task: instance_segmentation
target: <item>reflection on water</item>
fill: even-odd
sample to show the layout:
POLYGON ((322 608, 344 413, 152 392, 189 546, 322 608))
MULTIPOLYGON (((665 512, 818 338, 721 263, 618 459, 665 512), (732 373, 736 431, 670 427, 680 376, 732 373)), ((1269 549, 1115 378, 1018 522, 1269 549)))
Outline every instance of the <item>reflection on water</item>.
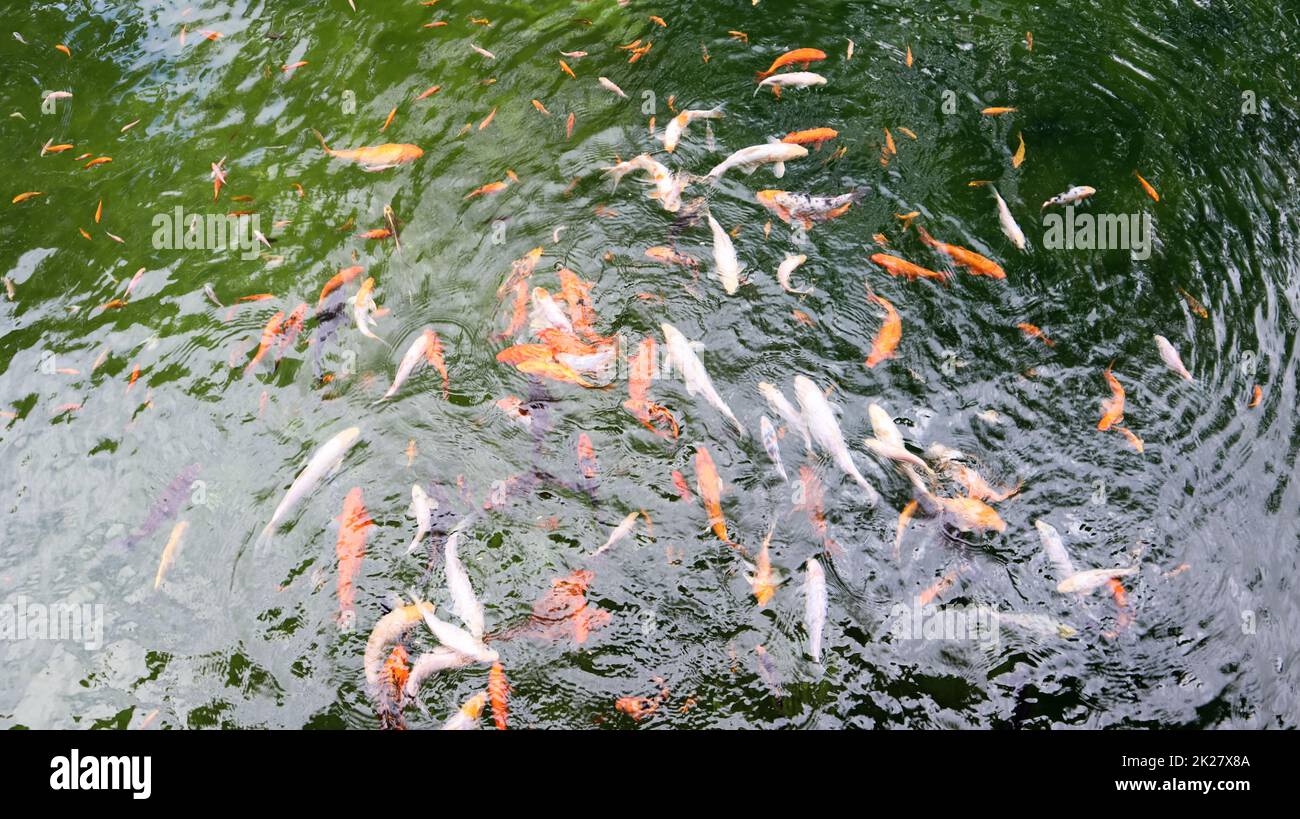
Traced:
MULTIPOLYGON (((427 598, 455 624, 442 543, 463 520, 459 553, 509 684, 512 727, 1294 726, 1297 509, 1296 343, 1299 313, 1293 11, 1251 1, 1228 13, 1195 4, 943 4, 923 9, 849 3, 496 4, 475 9, 357 3, 175 3, 36 5, 14 13, 2 44, 6 197, 0 221, 0 463, 8 493, 0 523, 0 623, 43 619, 30 605, 103 606, 103 646, 51 629, 0 646, 0 722, 36 727, 378 726, 362 663, 368 634, 400 596, 427 598), (511 263, 541 247, 528 285, 565 302, 564 268, 589 283, 594 335, 619 345, 608 390, 530 376, 496 360, 516 312, 511 263), (613 187, 603 169, 647 151, 672 174, 704 175, 734 150, 823 126, 839 132, 774 177, 771 165, 684 187, 681 208, 668 214, 642 172, 613 187), (958 526, 967 510, 921 506, 899 532, 899 514, 917 492, 891 461, 868 452, 873 401, 895 422, 913 458, 925 452, 944 496, 964 496, 975 473, 995 492, 999 526, 958 526), (797 374, 827 390, 854 464, 882 495, 877 507, 821 446, 815 458, 757 387, 768 381, 794 403, 797 374), (625 407, 644 338, 663 355, 665 321, 687 338, 747 437, 701 394, 655 368, 644 397, 681 427, 625 407), (361 434, 335 474, 303 497, 268 543, 255 542, 302 467, 330 437, 355 424, 361 434), (771 601, 759 608, 741 554, 718 540, 696 476, 701 448, 717 467, 725 532, 755 561, 770 527, 771 601), (824 86, 755 93, 755 74, 799 46, 824 49, 824 86), (1076 569, 1138 568, 1088 596, 1064 594, 1035 522, 1051 523, 1076 569), (754 197, 774 188, 822 197, 865 191, 846 212, 807 228, 754 197), (827 610, 820 665, 807 656, 806 564, 825 566, 827 610), (423 365, 384 403, 404 352, 428 329, 436 334, 449 379, 423 365), (739 289, 725 294, 700 198, 736 249, 739 289), (1097 192, 1071 205, 1071 225, 1094 219, 1093 234, 1047 235, 1066 210, 1041 203, 1083 184, 1097 192), (389 143, 419 146, 417 159, 326 157, 313 129, 336 151, 389 143), (676 111, 718 107, 724 116, 692 122, 671 155, 658 140, 676 111), (918 231, 995 261, 1006 276, 973 275, 918 231), (237 248, 208 242, 207 219, 247 211, 237 248), (945 281, 893 277, 870 257, 884 253, 945 275, 945 281), (428 492, 430 533, 413 553, 412 483, 428 492), (868 368, 888 310, 896 310, 902 337, 868 368), (759 428, 771 418, 789 483, 774 470, 759 428), (1167 337, 1194 379, 1184 380, 1163 361, 1153 335, 1167 337), (1097 430, 1113 396, 1107 371, 1125 392, 1122 419, 1097 430), (355 295, 373 292, 373 335, 359 332, 355 295), (1026 239, 1023 253, 1000 218, 995 190, 1026 239), (804 260, 787 292, 774 273, 795 254, 804 260), (354 596, 355 628, 340 630, 340 592, 354 596), (369 524, 343 511, 356 486, 369 524), (340 531, 365 541, 363 560, 341 546, 340 531), (180 208, 183 235, 155 236, 180 208), (621 522, 629 532, 593 558, 621 522)), ((403 716, 415 728, 439 725, 490 681, 487 664, 433 675, 403 716)), ((436 645, 421 626, 406 639, 413 656, 436 645)))

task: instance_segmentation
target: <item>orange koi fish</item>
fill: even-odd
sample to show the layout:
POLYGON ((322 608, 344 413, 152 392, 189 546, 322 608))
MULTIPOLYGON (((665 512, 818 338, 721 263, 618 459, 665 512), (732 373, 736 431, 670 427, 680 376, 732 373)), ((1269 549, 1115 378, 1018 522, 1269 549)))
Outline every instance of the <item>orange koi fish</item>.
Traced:
POLYGON ((1151 184, 1135 171, 1134 174, 1146 193, 1156 202, 1160 202, 1160 197, 1158 193, 1151 184))
POLYGON ((982 109, 981 114, 988 116, 999 116, 1008 113, 1017 112, 1018 109, 1014 107, 1004 107, 994 106, 982 109))
POLYGON ((498 730, 507 730, 509 684, 505 676, 503 666, 497 661, 492 666, 489 672, 488 693, 495 725, 498 730))
POLYGON ((873 293, 868 293, 868 299, 886 310, 886 314, 881 328, 873 340, 871 350, 865 362, 868 367, 873 367, 880 362, 894 357, 897 345, 901 339, 902 327, 901 318, 891 303, 885 299, 873 293))
POLYGON ((594 491, 595 483, 599 473, 599 469, 596 454, 590 437, 584 432, 579 435, 577 446, 577 460, 579 471, 583 477, 584 488, 588 491, 594 491))
POLYGON ((508 183, 504 181, 496 181, 484 185, 473 190, 463 197, 463 200, 468 200, 478 196, 491 194, 502 191, 508 187, 508 183))
POLYGON ((103 164, 109 163, 113 161, 111 157, 106 156, 102 156, 91 160, 84 165, 82 169, 88 169, 103 164))
POLYGON ((550 116, 551 114, 544 105, 543 103, 536 99, 532 99, 531 102, 535 109, 546 116, 550 116))
POLYGON ((799 65, 805 69, 813 62, 826 59, 826 54, 821 50, 810 48, 800 48, 786 52, 774 60, 768 70, 757 73, 757 80, 761 81, 772 75, 779 69, 789 65, 799 65))
POLYGON ((1123 419, 1125 396, 1125 391, 1112 372, 1109 366, 1104 372, 1105 379, 1111 390, 1111 397, 1102 402, 1103 415, 1098 424, 1097 429, 1104 431, 1109 429, 1123 419))
POLYGON ((1253 385, 1252 396, 1247 407, 1252 409, 1258 407, 1262 400, 1263 393, 1262 388, 1259 384, 1253 385))
POLYGON ((550 347, 540 344, 518 344, 501 351, 497 356, 498 361, 515 367, 521 372, 590 388, 595 386, 569 367, 555 360, 550 347))
POLYGON ((357 277, 360 273, 364 272, 365 268, 360 266, 351 266, 341 270, 330 279, 323 287, 318 300, 318 306, 324 303, 327 296, 335 290, 349 283, 357 277))
POLYGON ((673 470, 672 475, 672 479, 675 487, 681 499, 688 503, 694 503, 694 496, 689 487, 685 478, 679 470, 673 470))
POLYGON ((246 367, 244 375, 249 375, 265 355, 280 332, 285 316, 284 311, 279 311, 272 316, 263 329, 259 346, 253 358, 246 367))
POLYGON ((518 282, 522 281, 526 282, 533 272, 544 251, 543 247, 539 246, 531 250, 521 258, 512 262, 511 272, 504 283, 500 286, 497 292, 497 299, 501 298, 509 291, 516 288, 518 282))
POLYGON ((882 267, 893 276, 903 276, 910 280, 921 278, 945 282, 949 279, 951 274, 944 272, 937 272, 919 266, 898 257, 881 253, 871 255, 870 260, 882 267))
POLYGON ((590 341, 598 343, 610 341, 595 332, 594 327, 596 315, 591 294, 592 283, 584 280, 567 267, 562 267, 558 272, 561 283, 563 297, 568 306, 570 321, 575 331, 580 333, 590 341))
POLYGON ((1125 427, 1116 425, 1115 428, 1123 434, 1130 445, 1141 455, 1144 451, 1144 442, 1130 430, 1125 427))
POLYGON ((780 141, 785 143, 803 145, 815 145, 819 151, 824 142, 834 139, 838 136, 838 132, 831 128, 823 127, 791 132, 780 141))
POLYGON ((967 496, 992 503, 1003 501, 1019 493, 1022 487, 1019 483, 1011 489, 999 491, 993 489, 977 471, 959 463, 953 463, 949 469, 949 474, 966 490, 967 496))
POLYGON ((694 461, 697 481, 696 486, 709 517, 709 523, 714 533, 726 544, 737 549, 741 548, 729 538, 721 504, 722 483, 713 460, 707 449, 702 446, 697 446, 694 461))
POLYGON ((562 58, 559 62, 561 69, 570 77, 576 79, 576 75, 566 62, 562 58))
POLYGON ((1055 342, 1051 339, 1037 326, 1026 322, 1021 322, 1016 325, 1027 338, 1037 338, 1050 347, 1054 346, 1055 342))
POLYGON ((654 713, 658 710, 660 703, 658 699, 646 697, 621 697, 616 700, 615 705, 616 710, 628 715, 637 721, 654 713))
POLYGON ((610 613, 590 604, 584 595, 594 576, 590 570, 580 569, 565 577, 552 580, 552 588, 534 604, 531 621, 526 631, 546 639, 557 640, 572 636, 578 645, 583 644, 591 632, 607 624, 611 618, 610 613))
POLYGON ((435 85, 430 87, 416 97, 414 101, 421 101, 439 92, 441 89, 441 85, 435 85))
POLYGON ((365 545, 372 522, 362 502, 362 490, 356 486, 347 495, 342 512, 338 518, 340 525, 339 534, 336 544, 336 554, 338 562, 338 596, 340 608, 340 623, 346 623, 355 617, 354 599, 355 595, 354 579, 358 573, 365 555, 365 545))
POLYGON ((444 349, 436 332, 426 328, 426 361, 440 373, 443 383, 443 397, 446 401, 449 397, 449 376, 444 356, 444 349))
POLYGON ((899 560, 901 556, 901 544, 905 531, 918 507, 918 501, 912 498, 904 507, 900 514, 896 528, 896 535, 894 543, 894 556, 895 560, 899 560))
POLYGON ((944 243, 934 239, 922 226, 917 225, 921 240, 925 244, 951 257, 955 263, 967 268, 970 273, 977 276, 982 275, 997 279, 1005 279, 1006 275, 1001 266, 979 254, 961 247, 944 243))
POLYGON ((329 148, 320 132, 313 130, 326 154, 331 157, 360 164, 364 170, 373 172, 387 169, 416 160, 424 154, 423 150, 416 145, 387 143, 382 145, 352 149, 334 150, 329 148))
POLYGON ((17 204, 45 194, 42 192, 32 191, 18 194, 12 200, 11 204, 17 204))

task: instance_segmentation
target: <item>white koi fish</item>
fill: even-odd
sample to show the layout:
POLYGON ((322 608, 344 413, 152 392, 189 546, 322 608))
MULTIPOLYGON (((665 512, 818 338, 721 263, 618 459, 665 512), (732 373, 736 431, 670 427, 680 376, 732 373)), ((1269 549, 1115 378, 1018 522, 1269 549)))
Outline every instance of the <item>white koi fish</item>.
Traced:
POLYGON ((853 461, 831 407, 821 389, 808 378, 801 375, 795 377, 794 382, 796 397, 813 440, 832 457, 833 461, 865 491, 868 506, 873 506, 878 503, 879 495, 875 489, 862 475, 853 461))
POLYGON ((668 350, 669 361, 681 372, 688 394, 692 395, 701 394, 716 408, 734 424, 743 438, 748 433, 729 407, 717 392, 706 370, 684 335, 669 323, 662 323, 661 328, 664 334, 668 350))
POLYGON ((478 728, 480 718, 487 701, 488 695, 487 691, 481 691, 466 701, 454 715, 442 726, 442 730, 474 730, 478 728))
POLYGON ((1061 581, 1057 588, 1059 593, 1077 593, 1086 594, 1105 584, 1112 579, 1133 575, 1139 570, 1136 566, 1081 571, 1074 574, 1061 581))
POLYGON ((1034 525, 1039 534, 1044 551, 1055 568, 1059 581, 1063 581, 1076 574, 1076 570, 1064 546, 1058 530, 1049 523, 1041 519, 1035 521, 1034 525))
POLYGON ((739 273, 744 266, 738 262, 734 244, 726 231, 709 212, 707 216, 713 237, 714 260, 718 276, 722 283, 725 291, 729 295, 735 294, 739 286, 739 273))
POLYGON ((738 168, 748 174, 752 174, 761 164, 774 163, 773 173, 778 178, 783 177, 785 168, 783 163, 808 156, 808 150, 804 146, 774 141, 765 144, 746 147, 735 152, 713 168, 704 179, 711 183, 716 183, 729 169, 738 168))
POLYGON ((804 616, 804 623, 808 636, 808 650, 814 661, 820 663, 821 659, 821 645, 823 632, 828 615, 828 597, 824 571, 815 558, 809 558, 805 565, 805 574, 804 593, 805 597, 804 616))
POLYGON ((411 510, 417 522, 417 533, 407 550, 408 554, 413 552, 421 543, 431 528, 432 511, 434 504, 419 484, 413 484, 411 490, 412 499, 411 510))
POLYGON ((545 288, 535 287, 532 292, 531 300, 532 308, 530 316, 530 328, 533 333, 552 328, 559 329, 570 335, 574 332, 571 321, 566 312, 549 293, 545 288))
POLYGON ((665 129, 663 140, 665 150, 670 153, 674 152, 682 136, 691 122, 704 119, 718 119, 723 117, 723 112, 721 108, 699 109, 684 110, 671 119, 665 129))
POLYGON ((806 261, 807 256, 803 254, 787 256, 780 264, 777 271, 777 280, 786 292, 797 294, 811 294, 813 290, 798 289, 791 286, 790 277, 793 272, 806 261))
POLYGON ((311 493, 322 480, 338 468, 347 452, 359 440, 360 432, 359 427, 350 427, 337 434, 319 449, 308 461, 274 512, 270 521, 262 532, 259 542, 268 540, 285 516, 302 498, 311 493))
POLYGON ((497 652, 489 648, 465 630, 438 618, 431 608, 423 612, 424 621, 431 631, 443 645, 478 662, 491 663, 499 659, 497 652))
POLYGON ((372 690, 379 685, 389 645, 399 640, 413 627, 421 622, 424 615, 433 613, 434 606, 426 601, 412 605, 405 605, 396 607, 377 622, 367 640, 363 658, 363 666, 366 679, 372 690))
POLYGON ((760 82, 755 90, 754 96, 764 87, 773 87, 778 93, 781 88, 794 88, 820 86, 828 83, 826 78, 813 72, 790 72, 770 76, 760 82))
POLYGON ((783 480, 788 483, 789 479, 782 462, 776 432, 771 422, 765 414, 760 419, 760 432, 763 445, 776 470, 783 480))
POLYGON ((1193 377, 1184 365, 1177 351, 1165 336, 1156 334, 1154 338, 1160 355, 1165 364, 1185 379, 1191 381, 1193 377))
POLYGON ((395 394, 414 371, 422 364, 426 362, 433 337, 431 328, 425 328, 421 334, 411 345, 403 356, 396 373, 392 384, 380 399, 374 402, 376 404, 381 403, 395 394))
POLYGON ((929 472, 930 468, 922 459, 903 446, 872 438, 864 439, 864 445, 880 458, 901 464, 914 466, 929 472))
POLYGON ((775 413, 793 430, 797 431, 802 436, 807 452, 813 452, 812 440, 808 428, 802 416, 778 388, 767 382, 759 382, 757 386, 775 413))
POLYGON ((407 681, 404 690, 408 697, 415 698, 418 694, 423 681, 442 671, 465 666, 472 663, 473 659, 444 646, 439 646, 431 651, 423 653, 412 662, 407 681))
POLYGON ((444 547, 445 569, 447 583, 452 602, 452 611, 461 620, 469 634, 480 642, 484 633, 485 623, 484 611, 470 584, 468 575, 459 557, 458 550, 462 535, 463 522, 456 527, 448 538, 444 547))
POLYGON ((1016 222, 1007 205, 995 187, 991 189, 995 197, 995 201, 998 212, 999 223, 1004 234, 1018 249, 1023 251, 1026 246, 1026 239, 1021 229, 1016 222))
POLYGON ((641 514, 640 510, 628 514, 611 532, 604 544, 589 556, 593 557, 597 556, 603 553, 616 543, 623 539, 630 533, 641 514))
POLYGON ((598 78, 599 84, 606 89, 614 93, 621 98, 627 99, 627 94, 618 86, 607 78, 602 76, 598 78))
POLYGON ((1040 210, 1052 205, 1065 205, 1077 203, 1091 196, 1096 193, 1096 189, 1088 186, 1075 186, 1062 193, 1055 196, 1044 202, 1040 210))

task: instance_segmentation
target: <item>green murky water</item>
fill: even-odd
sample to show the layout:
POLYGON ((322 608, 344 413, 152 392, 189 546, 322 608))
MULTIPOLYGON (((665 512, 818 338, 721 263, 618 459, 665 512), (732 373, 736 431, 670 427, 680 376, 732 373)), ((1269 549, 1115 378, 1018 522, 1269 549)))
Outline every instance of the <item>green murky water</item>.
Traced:
MULTIPOLYGON (((523 489, 471 521, 461 550, 510 683, 513 727, 718 727, 1296 726, 1297 333, 1300 302, 1297 193, 1296 9, 1269 2, 1042 3, 644 2, 391 2, 323 3, 9 3, 1 45, 0 265, 13 291, 0 299, 0 593, 9 607, 72 602, 103 606, 103 641, 18 639, 0 641, 0 725, 46 727, 376 727, 361 665, 366 637, 393 595, 419 592, 449 610, 439 547, 447 531, 513 475, 523 489), (494 360, 511 307, 495 295, 515 260, 537 245, 546 249, 530 284, 558 291, 557 266, 592 280, 598 330, 634 345, 667 321, 695 340, 720 392, 752 434, 746 441, 677 378, 655 380, 650 392, 683 426, 678 442, 653 435, 624 410, 625 380, 599 391, 530 378, 494 360), (888 408, 916 453, 938 443, 962 450, 992 484, 1024 488, 997 506, 1007 531, 952 539, 918 516, 894 558, 895 521, 912 488, 863 448, 870 400, 888 408), (786 470, 812 466, 824 487, 828 534, 846 553, 835 561, 758 443, 761 380, 789 388, 798 373, 829 387, 856 462, 884 497, 874 510, 836 466, 783 439, 786 470), (731 230, 749 282, 729 297, 714 278, 709 228, 665 214, 634 175, 613 191, 600 169, 647 150, 670 167, 701 175, 733 150, 820 125, 840 135, 774 180, 769 167, 686 189, 731 230), (266 321, 316 298, 331 275, 355 263, 376 281, 377 330, 396 350, 362 336, 352 322, 310 318, 294 344, 244 376, 266 321), (959 578, 935 605, 1044 615, 1078 629, 1069 639, 1007 624, 994 640, 902 639, 890 613, 951 571, 959 578), (773 521, 772 563, 790 579, 759 609, 737 558, 672 487, 676 469, 695 487, 694 446, 718 462, 731 534, 755 548, 773 521), (1038 205, 1074 184, 1098 189, 1079 214, 1149 214, 1152 250, 1049 248, 1038 205), (881 232, 893 253, 935 270, 949 267, 894 216, 914 211, 932 234, 1002 262, 1005 281, 957 274, 949 286, 891 278, 869 260, 881 232), (588 601, 611 616, 582 643, 519 636, 553 579, 591 569, 588 601), (155 219, 176 212, 204 215, 253 210, 270 244, 255 254, 155 242, 155 219), (252 543, 307 456, 351 424, 363 434, 337 474, 302 502, 267 548, 252 543), (1110 595, 1061 596, 1033 523, 1051 521, 1079 569, 1134 564, 1124 616, 1110 595), (344 496, 358 486, 374 523, 356 585, 356 629, 339 631, 335 545, 344 496), (753 201, 762 187, 834 195, 864 185, 872 193, 842 217, 799 236, 753 201), (754 73, 794 47, 823 48, 825 87, 753 96, 754 73), (829 612, 821 667, 804 655, 802 564, 813 555, 828 566, 829 612), (402 353, 427 325, 443 340, 452 393, 427 369, 378 407, 402 353), (337 148, 403 141, 423 147, 419 161, 374 174, 324 156, 311 128, 337 148), (660 133, 676 108, 725 107, 709 138, 698 121, 672 156, 649 136, 649 111, 660 133), (897 307, 904 328, 896 357, 871 369, 862 363, 881 321, 863 282, 897 307), (1118 431, 1097 431, 1108 363, 1128 392, 1124 425, 1145 443, 1139 455, 1118 431), (411 556, 410 485, 420 482, 440 501, 433 538, 411 556), (1030 240, 1022 254, 1000 232, 991 194, 971 180, 993 180, 1030 240), (652 521, 598 559, 587 557, 628 512, 644 508, 652 521), (587 433, 601 468, 593 494, 581 492, 575 445, 587 433), (702 262, 699 277, 644 256, 673 241, 702 262), (614 710, 617 697, 659 695, 667 699, 640 724, 614 710), (531 433, 494 405, 507 394, 540 402, 531 433), (1186 383, 1160 363, 1152 334, 1170 338, 1196 379, 1186 383), (813 295, 784 293, 773 272, 790 252, 809 256, 794 278, 813 295), (154 574, 174 523, 185 520, 183 545, 157 591, 154 574), (386 204, 402 224, 401 247, 355 235, 384 226, 386 204), (144 524, 178 475, 182 490, 151 528, 144 524), (463 198, 510 171, 519 178, 497 194, 463 198), (209 168, 224 157, 228 181, 214 204, 209 168), (143 267, 125 307, 103 309, 143 267), (1056 344, 1024 338, 1019 322, 1037 324, 1056 344), (617 45, 654 42, 634 65, 617 45), (628 92, 624 101, 597 85, 603 75, 628 92), (1019 109, 1000 118, 979 115, 985 105, 1019 109), (885 127, 898 150, 881 166, 885 127), (47 139, 74 148, 40 156, 47 139), (1023 133, 1026 161, 1010 163, 1023 133)), ((404 715, 413 728, 437 725, 487 682, 477 665, 435 676, 404 715)), ((406 641, 413 654, 435 643, 418 630, 406 641)))

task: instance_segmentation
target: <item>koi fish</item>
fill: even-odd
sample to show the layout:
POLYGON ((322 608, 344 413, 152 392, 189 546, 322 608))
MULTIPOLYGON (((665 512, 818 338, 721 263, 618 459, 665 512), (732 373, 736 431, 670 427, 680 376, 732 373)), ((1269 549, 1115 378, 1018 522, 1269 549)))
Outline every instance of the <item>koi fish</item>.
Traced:
POLYGON ((1044 202, 1040 210, 1053 205, 1065 205, 1077 203, 1097 193, 1096 189, 1088 186, 1075 186, 1062 193, 1052 197, 1044 202))
POLYGON ((616 700, 615 705, 616 710, 626 714, 638 722, 642 719, 655 713, 661 704, 659 700, 647 697, 621 697, 616 700))
POLYGON ((759 382, 757 386, 759 390, 773 410, 791 429, 797 431, 804 440, 806 450, 811 453, 813 449, 812 440, 809 429, 803 417, 786 398, 779 388, 767 382, 759 382))
POLYGON ((349 283, 366 269, 360 266, 351 266, 341 270, 328 281, 323 287, 318 300, 318 306, 322 305, 329 294, 335 290, 349 283))
POLYGON ((628 514, 611 532, 603 545, 590 554, 590 557, 596 557, 608 550, 613 545, 626 537, 632 530, 637 520, 641 515, 642 511, 636 511, 628 514))
POLYGON ((1109 367, 1104 372, 1104 376, 1111 390, 1111 397, 1104 400, 1102 405, 1103 416, 1096 427, 1103 432, 1123 419, 1125 396, 1125 391, 1109 367))
POLYGON ((665 129, 663 140, 665 150, 670 153, 674 152, 680 140, 690 123, 696 120, 722 118, 724 114, 721 108, 699 109, 683 110, 671 119, 665 129))
POLYGON ((1024 234, 1014 219, 1007 205, 995 187, 992 188, 998 213, 1000 227, 1004 234, 1018 249, 1024 251, 1026 244, 1026 240, 1024 234))
POLYGON ((1056 588, 1058 592, 1064 594, 1087 594, 1117 578, 1129 576, 1138 573, 1138 568, 1134 566, 1081 571, 1073 574, 1061 581, 1056 588))
POLYGON ((433 332, 430 328, 426 327, 404 354, 398 368, 392 384, 375 404, 381 403, 396 393, 418 366, 427 362, 431 342, 433 338, 433 332))
POLYGON ((868 367, 873 367, 883 361, 895 357, 897 345, 901 339, 902 327, 901 318, 891 303, 887 300, 873 293, 868 293, 868 299, 885 309, 886 315, 880 329, 872 340, 872 347, 865 362, 868 367))
POLYGON ((438 618, 431 608, 423 612, 423 618, 426 625, 436 638, 444 645, 479 662, 488 663, 496 662, 499 657, 498 653, 470 634, 466 630, 438 618))
POLYGON ((453 716, 444 723, 441 730, 472 730, 477 729, 480 718, 488 699, 488 692, 483 691, 476 694, 468 699, 453 716))
POLYGON ((1005 279, 1006 275, 1001 266, 979 254, 961 247, 938 241, 931 236, 924 227, 917 225, 921 240, 925 244, 951 257, 955 263, 967 268, 970 273, 979 276, 986 276, 997 279, 1005 279))
POLYGON ((689 341, 673 326, 665 322, 661 324, 668 350, 668 363, 680 372, 689 395, 700 394, 734 424, 743 439, 747 434, 746 430, 717 392, 704 366, 692 348, 689 341))
POLYGON ((789 51, 777 57, 766 71, 757 72, 757 80, 763 80, 773 75, 777 70, 790 65, 799 65, 806 69, 813 62, 820 61, 826 59, 826 55, 823 51, 812 48, 800 48, 789 51))
POLYGON ((490 60, 496 60, 495 56, 493 53, 474 44, 470 44, 471 49, 480 55, 490 60))
POLYGON ((777 271, 777 280, 785 291, 794 294, 809 294, 814 291, 810 289, 805 290, 792 287, 790 280, 791 273, 806 261, 806 255, 801 254, 788 256, 780 264, 777 271))
POLYGON ((1055 342, 1051 339, 1037 326, 1029 323, 1021 322, 1016 325, 1027 338, 1036 338, 1041 340, 1045 344, 1050 347, 1054 346, 1055 342))
POLYGON ((769 546, 775 523, 772 523, 754 564, 749 564, 746 560, 746 565, 750 570, 745 576, 760 608, 764 607, 773 597, 778 586, 784 579, 772 567, 771 563, 769 546))
POLYGON ((495 726, 499 730, 507 730, 508 708, 508 696, 510 687, 501 664, 497 662, 490 667, 487 694, 490 701, 495 726))
POLYGON ((307 495, 311 493, 321 481, 338 468, 347 452, 359 439, 361 432, 359 428, 354 426, 341 431, 327 442, 309 459, 291 485, 285 496, 275 510, 258 542, 269 540, 278 525, 295 505, 307 495))
POLYGON ((774 163, 773 173, 778 178, 783 177, 785 171, 784 162, 807 157, 809 151, 801 145, 778 142, 771 142, 766 144, 752 146, 740 149, 712 168, 704 179, 711 184, 716 183, 728 169, 737 168, 748 174, 752 174, 760 164, 774 163))
POLYGON ((772 211, 787 224, 792 224, 796 220, 800 222, 805 230, 810 229, 815 222, 825 222, 843 215, 855 204, 869 194, 869 189, 864 186, 845 194, 832 197, 822 197, 777 190, 763 190, 756 193, 755 197, 759 204, 772 211))
POLYGON ((734 245, 727 233, 717 221, 710 212, 706 214, 713 237, 714 259, 717 273, 726 293, 730 295, 735 294, 739 286, 739 273, 745 266, 738 262, 734 245))
POLYGON ((385 340, 374 334, 371 328, 370 316, 378 309, 372 295, 375 285, 373 277, 369 277, 362 285, 358 292, 353 298, 353 316, 358 329, 363 336, 388 344, 385 340))
POLYGON ((895 560, 899 560, 901 556, 901 543, 905 532, 919 505, 917 500, 913 499, 908 502, 901 511, 896 526, 896 534, 894 544, 894 556, 895 560))
POLYGON ((415 536, 407 550, 408 554, 412 553, 420 544, 431 529, 432 512, 435 505, 423 488, 418 484, 413 484, 411 490, 412 501, 410 509, 417 522, 417 532, 415 536))
POLYGON ((146 519, 137 530, 109 544, 112 549, 129 548, 149 537, 165 522, 175 517, 189 496, 200 467, 197 463, 184 468, 167 486, 151 509, 146 519))
POLYGON ((773 87, 774 94, 779 98, 782 88, 788 87, 795 88, 820 86, 827 84, 827 78, 812 72, 795 72, 770 76, 760 82, 755 94, 764 87, 773 87))
POLYGON ((836 130, 826 127, 815 128, 788 133, 781 141, 786 143, 804 145, 814 145, 819 149, 825 142, 836 138, 839 134, 836 130))
MULTIPOLYGON (((389 645, 400 640, 412 628, 422 622, 424 611, 433 611, 433 606, 425 601, 396 608, 377 621, 368 638, 363 658, 363 666, 369 692, 377 702, 382 727, 400 727, 402 723, 400 713, 385 683, 385 657, 389 645)), ((414 668, 407 680, 407 688, 411 686, 414 668)))
POLYGON ((1018 109, 1014 107, 995 106, 982 109, 981 114, 988 116, 999 116, 1008 113, 1013 113, 1018 111, 1018 109))
POLYGON ((470 635, 477 640, 482 640, 485 627, 485 617, 483 607, 474 594, 467 572, 459 557, 459 545, 463 536, 464 520, 455 527, 444 546, 444 568, 453 612, 461 621, 470 635))
POLYGON ((247 376, 260 362, 279 334, 286 315, 281 311, 277 311, 268 321, 263 330, 258 348, 253 358, 245 368, 244 375, 247 376))
POLYGON ((833 461, 864 490, 867 506, 875 506, 879 499, 879 493, 862 475, 854 463, 835 417, 831 406, 822 390, 810 379, 799 374, 794 380, 796 398, 801 408, 803 417, 813 440, 832 457, 833 461))
POLYGON ((804 599, 804 624, 808 639, 808 653, 816 663, 821 663, 821 646, 823 634, 828 615, 828 595, 824 571, 815 557, 810 557, 805 564, 804 599))
POLYGON ((601 86, 622 98, 627 99, 627 94, 614 83, 604 76, 598 78, 598 81, 601 86))
POLYGON ((949 465, 948 470, 949 475, 966 490, 967 496, 992 503, 1001 502, 1019 493, 1021 488, 1020 484, 1010 489, 998 491, 993 489, 977 471, 964 465, 955 463, 949 465))
POLYGON ((708 450, 701 445, 697 445, 694 460, 696 475, 696 487, 708 514, 710 527, 720 540, 736 549, 741 548, 729 538, 721 505, 722 483, 713 460, 708 450))
POLYGON ((339 623, 348 623, 355 618, 355 578, 365 557, 365 545, 372 522, 362 502, 362 490, 355 486, 346 497, 342 512, 337 519, 340 525, 336 548, 339 573, 337 591, 340 608, 339 623))
POLYGON ((382 145, 352 149, 333 150, 328 147, 319 131, 313 130, 327 155, 334 158, 359 163, 364 171, 374 172, 381 171, 414 161, 423 155, 423 150, 416 145, 388 143, 382 145))
POLYGON ((921 278, 945 282, 950 278, 951 274, 944 272, 938 272, 921 267, 898 257, 881 253, 871 255, 870 260, 883 268, 894 277, 903 276, 910 280, 921 278))
POLYGON ((596 386, 585 379, 572 368, 555 360, 553 352, 547 345, 521 344, 502 350, 497 356, 497 361, 513 366, 521 372, 590 388, 596 386))
POLYGON ((698 262, 693 258, 682 254, 669 247, 663 246, 655 246, 647 249, 644 254, 649 258, 665 264, 675 264, 689 268, 694 268, 698 266, 698 262))
POLYGON ((31 191, 33 192, 26 192, 18 194, 12 199, 11 204, 17 204, 39 196, 43 196, 44 192, 31 191))
POLYGON ((1146 193, 1156 202, 1160 202, 1160 197, 1158 193, 1151 184, 1135 171, 1134 174, 1146 193))
POLYGON ((1018 134, 1019 143, 1018 147, 1012 158, 1012 164, 1013 168, 1019 168, 1024 162, 1026 151, 1025 143, 1023 137, 1023 133, 1018 134))
POLYGON ((776 432, 771 422, 765 414, 760 419, 760 432, 763 445, 777 472, 785 482, 789 482, 781 457, 776 432))
POLYGON ((1191 381, 1193 377, 1184 365, 1177 351, 1165 336, 1156 334, 1154 338, 1161 358, 1167 366, 1186 380, 1191 381))

